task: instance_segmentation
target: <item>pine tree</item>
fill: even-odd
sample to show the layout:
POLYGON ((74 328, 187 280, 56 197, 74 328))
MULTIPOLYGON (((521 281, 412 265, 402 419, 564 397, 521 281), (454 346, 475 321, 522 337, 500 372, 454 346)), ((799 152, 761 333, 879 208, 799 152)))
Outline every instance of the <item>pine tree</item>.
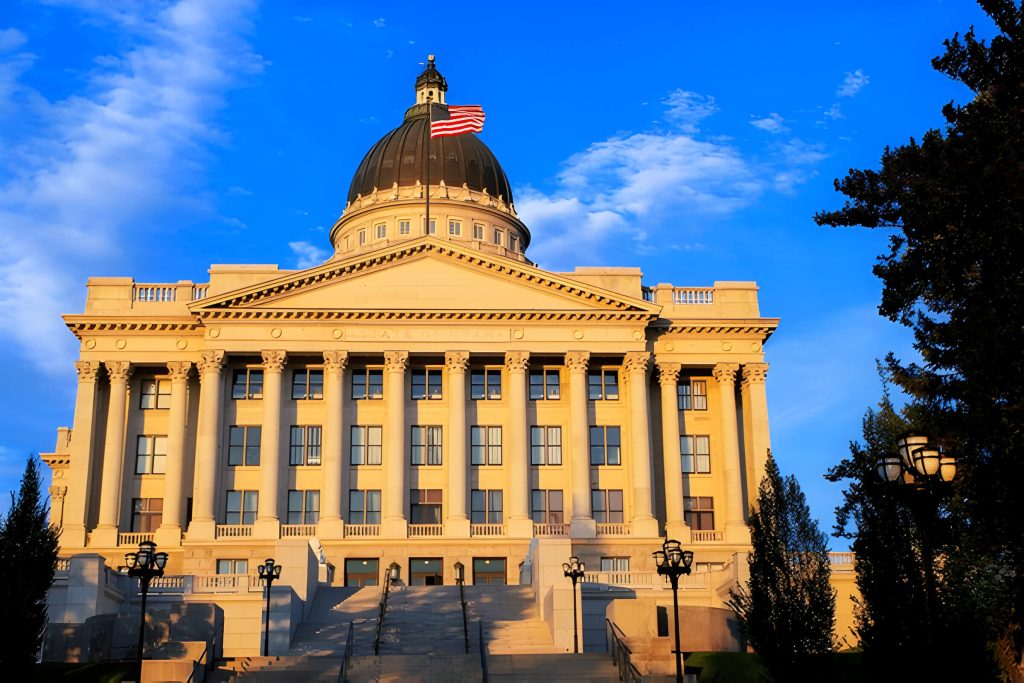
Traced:
POLYGON ((8 625, 5 636, 0 639, 0 664, 8 680, 21 680, 28 675, 40 646, 47 619, 46 610, 46 596, 54 578, 58 547, 58 529, 48 523, 48 510, 41 493, 38 461, 30 455, 16 496, 12 494, 12 506, 10 512, 0 522, 0 567, 4 567, 5 574, 0 584, 0 602, 8 625))
POLYGON ((802 668, 801 663, 807 656, 824 654, 832 651, 835 616, 835 592, 830 583, 830 566, 826 536, 812 517, 804 495, 794 476, 782 477, 773 457, 769 453, 765 475, 760 484, 756 507, 751 513, 749 524, 753 548, 749 556, 750 577, 746 586, 732 592, 729 604, 737 613, 744 636, 780 680, 794 680, 802 668))

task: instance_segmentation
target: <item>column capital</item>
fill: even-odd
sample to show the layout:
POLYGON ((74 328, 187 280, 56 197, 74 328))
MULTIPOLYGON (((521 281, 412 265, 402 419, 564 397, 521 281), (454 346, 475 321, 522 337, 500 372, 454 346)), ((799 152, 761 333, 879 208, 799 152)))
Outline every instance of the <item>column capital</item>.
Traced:
POLYGON ((325 370, 331 371, 333 370, 342 371, 347 367, 349 356, 348 351, 342 350, 335 350, 333 351, 326 351, 323 353, 325 370))
POLYGON ((743 365, 742 372, 742 385, 757 384, 764 384, 769 365, 766 363, 748 363, 743 365))
POLYGON ((739 370, 739 365, 735 363, 720 363, 714 366, 712 373, 718 384, 729 383, 735 383, 736 375, 739 370))
POLYGON ((409 360, 409 353, 406 351, 389 351, 384 353, 385 359, 385 364, 388 372, 404 373, 408 366, 409 360))
POLYGON ((132 371, 132 367, 130 361, 105 361, 104 364, 111 382, 119 381, 122 382, 127 382, 131 375, 132 371))
POLYGON ((590 356, 590 351, 571 351, 566 353, 564 361, 567 368, 573 373, 585 373, 588 368, 590 356))
POLYGON ((263 361, 263 367, 266 372, 278 373, 282 372, 287 360, 287 352, 279 350, 262 350, 261 354, 263 361))
POLYGON ((659 373, 659 381, 662 386, 677 383, 681 370, 681 364, 673 362, 656 361, 657 369, 659 373))
POLYGON ((470 353, 466 351, 450 351, 445 353, 445 363, 446 367, 450 373, 463 373, 468 369, 470 353))
POLYGON ((200 359, 197 363, 197 367, 201 377, 205 376, 210 373, 217 373, 219 374, 225 363, 225 352, 222 350, 206 350, 201 352, 200 359))
POLYGON ((100 366, 98 362, 92 361, 76 361, 75 364, 76 371, 80 382, 94 382, 97 378, 100 366))
POLYGON ((505 364, 507 369, 511 372, 525 372, 529 367, 530 352, 526 351, 510 351, 505 353, 505 364))
POLYGON ((67 488, 68 487, 54 484, 49 487, 50 498, 52 503, 60 503, 65 497, 67 492, 67 488))
POLYGON ((625 355, 624 364, 627 373, 632 374, 646 374, 650 360, 650 352, 642 351, 644 352, 629 352, 625 355))
POLYGON ((172 361, 167 363, 168 372, 172 381, 187 381, 192 367, 192 361, 172 361))

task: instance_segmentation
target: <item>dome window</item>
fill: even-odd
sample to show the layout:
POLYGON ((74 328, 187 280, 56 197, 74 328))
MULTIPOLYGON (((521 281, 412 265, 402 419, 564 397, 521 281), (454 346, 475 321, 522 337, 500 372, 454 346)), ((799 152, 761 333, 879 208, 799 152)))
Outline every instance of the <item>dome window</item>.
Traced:
POLYGON ((449 235, 453 236, 457 236, 461 237, 462 233, 461 229, 462 225, 461 221, 453 220, 449 220, 449 235))

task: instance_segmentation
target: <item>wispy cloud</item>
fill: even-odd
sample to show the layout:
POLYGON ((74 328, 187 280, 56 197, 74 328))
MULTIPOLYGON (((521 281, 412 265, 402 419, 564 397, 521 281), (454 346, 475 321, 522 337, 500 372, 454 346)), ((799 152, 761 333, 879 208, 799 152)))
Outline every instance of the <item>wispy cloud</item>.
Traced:
POLYGON ((678 126, 683 132, 692 134, 700 131, 696 124, 718 112, 718 108, 713 97, 686 90, 676 89, 670 93, 663 103, 668 107, 665 116, 666 120, 678 126))
POLYGON ((846 72, 844 80, 837 90, 835 94, 839 97, 853 97, 869 84, 870 79, 860 68, 852 72, 846 72))
POLYGON ((782 116, 772 111, 767 117, 759 118, 754 117, 750 124, 757 128, 770 133, 775 134, 785 132, 789 129, 784 125, 784 120, 782 116))
POLYGON ((3 52, 18 49, 27 42, 27 36, 19 30, 14 28, 0 29, 0 52, 3 52))
POLYGON ((0 329, 38 366, 52 372, 66 371, 73 348, 58 314, 80 308, 84 277, 118 261, 128 228, 138 237, 170 207, 180 207, 194 178, 201 177, 205 146, 220 143, 225 137, 210 121, 221 105, 224 92, 237 83, 240 74, 256 72, 263 64, 244 39, 254 5, 250 0, 185 0, 157 7, 83 0, 76 7, 89 14, 89 26, 120 33, 129 49, 98 66, 89 77, 88 94, 74 94, 60 101, 48 101, 43 93, 34 93, 33 105, 43 130, 34 139, 7 139, 0 128, 0 145, 10 151, 0 159, 6 179, 0 187, 0 225, 5 235, 0 247, 0 329))
POLYGON ((324 262, 329 255, 329 252, 314 245, 307 241, 295 241, 287 244, 297 258, 296 263, 296 268, 301 269, 311 268, 324 262))
POLYGON ((375 19, 372 23, 375 28, 381 29, 386 27, 386 19, 382 17, 375 19))

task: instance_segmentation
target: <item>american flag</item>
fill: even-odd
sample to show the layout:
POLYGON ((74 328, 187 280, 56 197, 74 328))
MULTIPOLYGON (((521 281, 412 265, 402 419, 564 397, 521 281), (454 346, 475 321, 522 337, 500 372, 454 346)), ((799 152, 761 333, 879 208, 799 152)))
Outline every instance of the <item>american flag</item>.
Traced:
POLYGON ((431 138, 459 135, 470 132, 478 133, 482 131, 485 115, 481 105, 448 105, 449 118, 441 120, 431 120, 431 138))

